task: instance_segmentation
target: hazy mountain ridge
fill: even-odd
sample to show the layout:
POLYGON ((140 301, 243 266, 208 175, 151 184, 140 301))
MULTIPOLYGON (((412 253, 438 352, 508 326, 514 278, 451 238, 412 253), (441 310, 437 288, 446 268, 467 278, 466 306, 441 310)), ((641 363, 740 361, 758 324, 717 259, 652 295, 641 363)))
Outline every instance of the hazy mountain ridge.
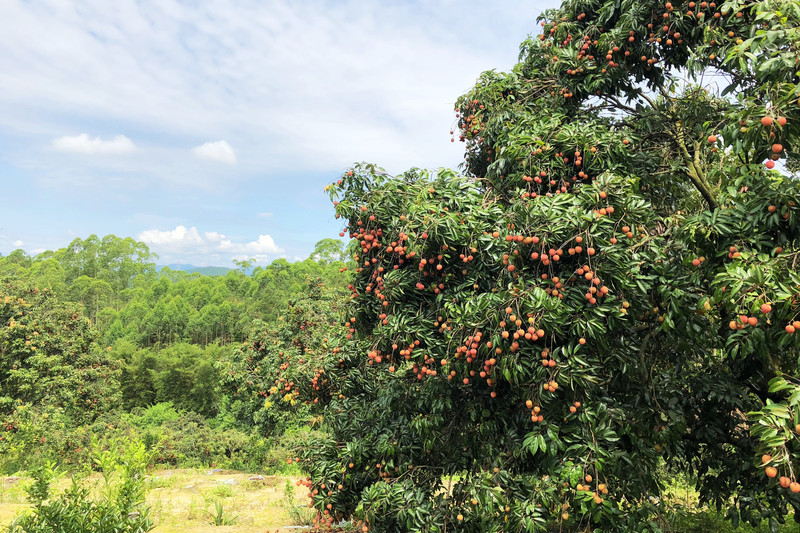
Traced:
POLYGON ((173 271, 180 271, 188 273, 197 273, 202 275, 219 276, 223 276, 233 269, 227 267, 215 266, 197 266, 189 264, 185 264, 175 263, 176 264, 160 265, 156 265, 156 269, 160 272, 163 268, 167 267, 173 271))

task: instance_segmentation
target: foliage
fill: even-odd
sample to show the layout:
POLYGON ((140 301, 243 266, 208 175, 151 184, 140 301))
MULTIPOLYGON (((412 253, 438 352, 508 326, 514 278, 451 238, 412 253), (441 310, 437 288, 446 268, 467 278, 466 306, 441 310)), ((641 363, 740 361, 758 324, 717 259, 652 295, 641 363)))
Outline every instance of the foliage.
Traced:
MULTIPOLYGON (((680 533, 709 533, 716 532, 723 533, 731 530, 730 520, 725 518, 724 514, 717 513, 713 510, 706 510, 705 512, 687 513, 681 513, 671 526, 665 529, 665 531, 680 533)), ((748 524, 742 524, 735 530, 740 533, 790 533, 796 529, 796 524, 785 523, 781 525, 776 524, 777 528, 772 530, 769 522, 763 522, 757 526, 751 526, 748 524)))
POLYGON ((282 501, 282 506, 289 516, 293 524, 300 526, 311 526, 314 515, 313 510, 303 503, 298 504, 295 495, 295 489, 293 483, 287 479, 284 488, 284 493, 282 501))
MULTIPOLYGON (((466 144, 465 173, 411 171, 392 177, 373 165, 357 165, 328 187, 355 262, 345 344, 324 370, 336 388, 324 416, 327 435, 311 439, 303 454, 320 527, 354 516, 376 531, 482 531, 535 530, 655 531, 662 512, 663 463, 693 472, 702 503, 725 509, 727 519, 777 527, 800 502, 791 490, 778 489, 759 457, 765 446, 783 446, 795 409, 771 378, 798 375, 800 295, 800 183, 786 174, 795 167, 800 120, 798 64, 800 8, 796 2, 566 2, 542 18, 543 33, 522 44, 520 61, 510 73, 487 72, 456 104, 460 139, 466 144), (718 94, 702 81, 716 71, 718 94)), ((788 452, 774 454, 791 484, 798 459, 788 452)))
POLYGON ((71 299, 85 305, 89 316, 94 317, 99 307, 110 300, 113 296, 120 297, 122 291, 130 287, 134 279, 140 276, 155 276, 155 264, 151 262, 156 256, 150 252, 146 245, 131 238, 121 238, 110 234, 100 239, 94 234, 84 240, 77 238, 66 247, 55 251, 42 252, 33 261, 19 249, 0 261, 0 272, 53 290, 58 293, 69 291, 71 299))
POLYGON ((0 473, 12 473, 42 466, 54 460, 61 463, 73 461, 78 454, 74 453, 75 449, 81 451, 87 448, 76 445, 70 446, 76 423, 60 409, 45 405, 37 406, 26 405, 17 409, 11 416, 7 417, 3 427, 6 431, 2 435, 0 442, 0 473))
POLYGON ((256 322, 253 333, 245 343, 223 356, 218 365, 221 376, 221 385, 226 397, 223 407, 223 416, 230 416, 244 427, 254 427, 260 435, 277 435, 293 424, 305 424, 320 413, 321 407, 329 402, 331 391, 335 388, 325 372, 325 366, 338 360, 338 341, 341 329, 335 322, 345 295, 334 287, 327 286, 320 279, 310 280, 303 295, 293 300, 284 314, 271 326, 256 322))
POLYGON ((119 443, 112 443, 111 449, 102 449, 95 440, 92 453, 92 461, 101 470, 103 478, 99 497, 92 498, 90 489, 76 477, 72 477, 72 486, 59 495, 52 495, 50 487, 56 475, 54 463, 37 468, 32 473, 34 481, 27 490, 29 502, 33 507, 13 521, 8 529, 9 533, 21 532, 30 533, 61 531, 65 533, 106 533, 110 531, 136 533, 149 531, 155 527, 148 517, 149 508, 145 504, 145 492, 144 473, 150 459, 142 442, 133 442, 119 448, 119 443))
POLYGON ((257 470, 281 470, 285 464, 280 445, 253 434, 221 425, 214 419, 207 419, 195 412, 177 410, 170 402, 156 404, 145 409, 137 408, 129 414, 114 414, 114 423, 102 428, 90 428, 90 432, 102 434, 104 439, 113 439, 120 435, 130 438, 140 439, 153 454, 152 458, 153 464, 175 468, 210 467, 257 470))
POLYGON ((761 449, 764 453, 761 457, 760 466, 764 468, 768 477, 772 478, 773 489, 782 493, 796 510, 800 505, 800 483, 794 470, 800 463, 800 381, 796 376, 792 377, 780 375, 769 381, 769 392, 780 395, 773 400, 768 398, 762 408, 748 414, 748 418, 754 422, 751 428, 752 435, 760 440, 761 449))
POLYGON ((34 408, 27 410, 25 418, 0 457, 0 473, 12 473, 56 462, 64 469, 75 472, 85 461, 86 453, 95 437, 104 445, 117 440, 141 440, 152 454, 153 464, 174 468, 189 468, 210 467, 240 469, 255 471, 283 472, 289 468, 286 462, 290 456, 289 443, 279 439, 267 439, 250 431, 231 428, 190 411, 178 411, 169 403, 159 403, 145 409, 136 408, 130 413, 113 411, 103 415, 90 424, 78 425, 62 414, 51 410, 34 408))
MULTIPOLYGON (((216 277, 163 270, 158 274, 145 244, 112 236, 77 239, 66 248, 30 257, 20 250, 0 259, 0 384, 0 471, 11 473, 55 461, 72 471, 82 463, 94 435, 106 443, 117 438, 142 439, 155 454, 154 462, 177 467, 214 466, 275 471, 293 470, 288 445, 279 437, 284 428, 305 425, 312 409, 301 400, 292 410, 271 413, 270 440, 261 429, 254 436, 252 419, 235 417, 236 396, 221 392, 218 361, 231 360, 229 342, 246 337, 254 318, 272 320, 259 327, 279 333, 281 343, 306 360, 302 374, 323 366, 312 361, 323 348, 321 331, 311 325, 339 295, 343 284, 342 241, 327 238, 316 245, 313 259, 292 263, 280 259, 267 266, 254 268, 249 275, 237 270, 216 277), (297 307, 278 322, 277 318, 292 298, 298 298, 297 307), (312 287, 308 280, 325 287, 325 297, 311 297, 312 287), (106 349, 96 347, 101 338, 106 349)), ((310 390, 312 375, 302 387, 310 390)))
POLYGON ((109 235, 102 238, 91 236, 85 240, 77 239, 66 248, 42 253, 31 259, 20 250, 0 259, 0 274, 51 290, 62 301, 70 301, 83 305, 84 313, 99 330, 104 345, 114 345, 117 340, 124 339, 140 348, 153 347, 157 349, 172 343, 185 342, 204 346, 215 343, 222 345, 243 340, 249 332, 253 318, 273 322, 292 298, 302 294, 307 279, 319 278, 330 287, 341 286, 342 242, 326 238, 316 245, 311 258, 293 263, 280 259, 250 270, 250 275, 241 270, 228 271, 224 276, 206 276, 163 268, 158 274, 152 261, 155 257, 144 243, 109 235))
POLYGON ((80 312, 72 306, 61 303, 50 291, 24 287, 18 283, 6 282, 0 286, 0 379, 4 385, 0 397, 0 415, 7 417, 26 406, 48 404, 62 409, 75 420, 90 421, 99 413, 113 407, 118 400, 109 384, 117 380, 117 369, 105 354, 94 346, 95 333, 80 312))
POLYGON ((147 407, 153 404, 171 402, 179 409, 190 410, 209 418, 213 417, 217 414, 219 377, 215 365, 216 361, 222 357, 226 349, 215 344, 211 344, 205 347, 187 343, 176 343, 158 351, 148 348, 136 349, 135 345, 123 339, 119 339, 112 347, 110 353, 113 358, 123 360, 120 379, 123 407, 128 410, 137 407, 147 407))
POLYGON ((20 283, 5 281, 0 286, 0 406, 0 455, 4 456, 3 464, 15 457, 35 457, 51 432, 67 426, 92 423, 101 413, 114 409, 118 404, 118 368, 104 351, 97 349, 94 343, 95 333, 78 309, 71 305, 60 302, 48 289, 27 288, 20 283))
POLYGON ((238 516, 234 515, 226 514, 224 508, 223 504, 220 500, 216 499, 212 501, 213 507, 213 511, 206 511, 207 514, 211 521, 211 524, 215 526, 224 526, 233 525, 238 521, 238 516))

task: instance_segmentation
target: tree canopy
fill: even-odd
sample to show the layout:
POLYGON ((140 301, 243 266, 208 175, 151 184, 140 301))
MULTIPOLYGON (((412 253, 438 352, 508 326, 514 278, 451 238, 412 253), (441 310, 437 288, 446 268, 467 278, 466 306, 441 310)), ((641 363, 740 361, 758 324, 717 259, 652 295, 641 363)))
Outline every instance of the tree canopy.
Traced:
POLYGON ((102 342, 110 346, 121 338, 143 347, 160 347, 179 342, 195 343, 204 346, 216 342, 223 344, 242 341, 249 335, 253 319, 273 322, 282 313, 291 299, 303 293, 308 280, 317 278, 333 288, 342 286, 342 242, 334 239, 325 239, 317 243, 311 258, 293 263, 280 258, 267 265, 253 266, 253 260, 242 261, 243 268, 229 271, 220 276, 208 276, 163 268, 157 272, 153 255, 145 243, 109 235, 99 238, 93 235, 85 239, 75 239, 68 247, 30 257, 20 250, 0 259, 0 277, 24 281, 32 286, 51 289, 59 300, 80 304, 84 313, 100 331, 102 342))
POLYGON ((732 521, 783 523, 789 506, 799 509, 797 408, 799 337, 800 184, 795 176, 799 119, 800 5, 796 2, 608 2, 566 2, 541 16, 542 32, 522 43, 520 61, 509 73, 487 72, 455 105, 459 138, 466 146, 463 173, 412 171, 392 177, 373 165, 356 165, 328 188, 338 216, 344 219, 354 262, 347 339, 340 354, 329 354, 328 371, 337 374, 341 389, 332 393, 326 417, 327 436, 311 443, 304 456, 320 527, 347 516, 363 520, 365 531, 536 531, 558 522, 565 530, 654 531, 666 510, 657 499, 669 468, 690 468, 704 503, 724 508, 732 521))

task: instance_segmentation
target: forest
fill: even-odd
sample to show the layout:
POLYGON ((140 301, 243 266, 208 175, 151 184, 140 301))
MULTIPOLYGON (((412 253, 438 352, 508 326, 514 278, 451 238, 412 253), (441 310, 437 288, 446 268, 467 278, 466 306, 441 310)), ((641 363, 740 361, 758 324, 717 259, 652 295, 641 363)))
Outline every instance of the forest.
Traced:
POLYGON ((0 258, 1 296, 3 322, 0 407, 3 417, 3 433, 0 437, 0 470, 11 473, 53 460, 76 463, 94 435, 136 435, 151 443, 162 442, 164 455, 155 459, 166 464, 193 466, 216 463, 259 466, 268 458, 240 453, 275 432, 252 432, 250 426, 233 423, 232 396, 219 393, 225 381, 218 365, 233 358, 233 350, 257 332, 274 331, 287 313, 320 285, 333 295, 343 289, 342 241, 330 239, 320 241, 309 259, 293 263, 280 259, 244 274, 247 264, 222 276, 206 276, 156 268, 155 257, 143 243, 110 235, 100 238, 75 239, 68 247, 30 257, 20 250, 0 258), (194 436, 184 432, 187 423, 198 430, 194 436))
MULTIPOLYGON (((31 258, 20 250, 0 259, 0 470, 28 478, 26 506, 9 531, 51 531, 55 524, 73 524, 71 531, 147 531, 156 527, 159 508, 146 498, 157 466, 264 473, 306 488, 298 506, 289 482, 285 492, 294 525, 329 531, 597 532, 794 531, 800 521, 800 187, 797 151, 800 127, 800 4, 794 0, 725 2, 564 2, 541 15, 539 29, 521 44, 519 62, 507 72, 487 71, 456 102, 452 140, 464 144, 464 162, 458 170, 414 168, 394 176, 371 162, 354 164, 325 186, 348 246, 332 238, 320 241, 308 260, 253 268, 251 262, 218 277, 157 269, 148 247, 131 239, 91 237, 31 258), (95 477, 93 491, 76 481, 57 495, 51 489, 58 469, 95 477)), ((225 525, 223 509, 238 499, 218 487, 205 501, 212 524, 225 525)))

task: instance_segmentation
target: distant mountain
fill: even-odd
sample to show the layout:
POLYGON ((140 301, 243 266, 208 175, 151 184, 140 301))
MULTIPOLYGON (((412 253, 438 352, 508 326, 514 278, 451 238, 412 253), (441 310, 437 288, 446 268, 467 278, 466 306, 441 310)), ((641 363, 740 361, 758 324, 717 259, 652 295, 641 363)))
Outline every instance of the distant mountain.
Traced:
POLYGON ((157 265, 157 270, 161 271, 165 266, 170 268, 173 271, 182 271, 188 273, 197 273, 202 275, 217 276, 223 276, 233 269, 225 267, 213 266, 197 266, 189 264, 171 264, 167 265, 157 265))
POLYGON ((191 273, 198 273, 203 275, 218 276, 222 276, 226 274, 233 269, 225 267, 211 266, 207 266, 205 267, 194 267, 186 270, 186 272, 191 273))

